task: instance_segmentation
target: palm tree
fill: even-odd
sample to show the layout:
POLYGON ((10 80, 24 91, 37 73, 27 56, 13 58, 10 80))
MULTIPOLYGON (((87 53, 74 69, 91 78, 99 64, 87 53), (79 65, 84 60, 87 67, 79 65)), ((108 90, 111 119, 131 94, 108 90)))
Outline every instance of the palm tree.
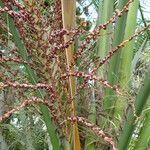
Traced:
POLYGON ((9 2, 0 0, 0 10, 1 24, 0 31, 1 35, 0 42, 0 67, 1 71, 0 76, 0 83, 1 97, 0 106, 4 105, 1 110, 0 117, 1 126, 0 135, 1 144, 2 149, 33 149, 51 149, 58 150, 62 149, 67 150, 77 150, 84 149, 89 150, 106 149, 121 150, 143 148, 148 147, 149 139, 149 105, 150 71, 148 66, 149 62, 149 29, 150 25, 144 17, 142 8, 139 0, 127 0, 113 1, 107 0, 103 1, 97 0, 84 0, 72 1, 68 0, 22 1, 17 1, 13 0, 9 2), (138 9, 141 14, 141 19, 138 23, 137 15, 138 9), (98 17, 94 21, 92 12, 96 12, 98 17))

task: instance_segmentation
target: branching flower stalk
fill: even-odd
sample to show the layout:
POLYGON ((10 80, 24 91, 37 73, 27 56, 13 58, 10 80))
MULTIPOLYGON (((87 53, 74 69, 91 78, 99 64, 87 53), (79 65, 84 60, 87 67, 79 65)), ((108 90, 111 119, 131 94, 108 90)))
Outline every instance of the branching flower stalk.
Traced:
POLYGON ((6 113, 2 116, 0 116, 0 122, 2 122, 7 119, 13 114, 20 111, 21 110, 26 107, 32 105, 39 103, 43 103, 43 104, 48 106, 49 109, 51 109, 51 105, 46 101, 44 101, 41 99, 34 97, 30 100, 24 100, 22 104, 19 106, 17 106, 13 109, 6 113))
POLYGON ((77 122, 84 125, 85 126, 89 128, 97 135, 101 138, 103 138, 104 141, 108 143, 112 146, 112 150, 117 150, 117 149, 114 142, 113 142, 112 138, 107 136, 102 129, 97 126, 96 125, 91 123, 86 119, 82 117, 69 117, 68 120, 74 123, 74 122, 78 121, 77 122))
MULTIPOLYGON (((84 125, 89 128, 97 135, 102 138, 103 138, 103 140, 111 145, 112 145, 112 150, 117 150, 117 148, 115 146, 114 141, 113 143, 112 138, 107 136, 104 132, 104 131, 94 124, 92 124, 89 122, 88 121, 88 120, 82 117, 68 117, 68 120, 74 123, 77 121, 79 123, 84 125)), ((37 103, 42 103, 47 106, 48 106, 49 109, 52 113, 51 106, 48 101, 45 101, 36 97, 32 97, 32 99, 30 100, 24 100, 22 104, 18 106, 17 106, 13 109, 6 113, 2 116, 0 116, 0 122, 2 122, 7 119, 13 114, 22 110, 23 108, 28 107, 32 105, 39 104, 37 103)))
MULTIPOLYGON (((111 130, 113 127, 109 130, 98 126, 97 122, 99 122, 98 117, 96 117, 96 124, 91 123, 85 118, 88 118, 90 107, 91 89, 94 90, 96 100, 96 104, 98 108, 96 114, 103 114, 106 119, 108 114, 105 114, 99 105, 98 105, 102 99, 99 100, 102 96, 95 85, 100 84, 103 89, 103 87, 111 90, 120 96, 131 100, 131 95, 123 91, 123 89, 113 84, 108 82, 107 77, 101 77, 96 75, 97 70, 109 62, 114 55, 122 48, 126 46, 131 41, 150 28, 150 24, 148 24, 125 40, 119 43, 108 52, 109 53, 99 60, 100 57, 95 56, 96 46, 99 37, 102 36, 101 31, 107 29, 110 24, 116 24, 116 19, 120 17, 124 14, 128 14, 129 7, 133 0, 128 0, 127 2, 121 10, 115 10, 110 19, 106 22, 101 24, 91 32, 86 31, 79 26, 75 27, 75 1, 63 0, 54 1, 51 5, 45 5, 44 1, 24 1, 22 4, 15 0, 9 1, 2 0, 0 10, 0 35, 0 50, 3 49, 2 55, 0 58, 0 69, 2 70, 0 73, 0 90, 4 92, 12 88, 15 92, 14 105, 19 99, 20 103, 20 107, 15 105, 13 109, 0 116, 0 122, 5 124, 5 120, 15 116, 11 115, 19 111, 24 108, 36 104, 40 105, 42 116, 45 116, 45 123, 48 128, 54 150, 59 150, 61 146, 64 147, 63 139, 69 143, 68 148, 75 150, 80 150, 84 144, 84 142, 86 135, 78 124, 82 125, 88 129, 93 131, 100 139, 96 144, 93 142, 93 148, 97 143, 101 145, 105 143, 107 147, 111 147, 113 150, 117 150, 117 141, 112 140, 116 138, 111 130), (81 36, 83 39, 78 44, 76 50, 74 46, 76 39, 80 40, 81 36), (52 121, 48 118, 51 113, 52 121), (57 134, 53 128, 53 123, 56 129, 57 134), (71 11, 68 16, 67 11, 71 11), (56 138, 58 133, 59 140, 56 138), (51 138, 54 136, 55 140, 51 138), (6 14, 8 18, 6 20, 6 14)), ((132 101, 134 122, 136 110, 132 101)), ((113 36, 112 32, 105 34, 113 36)), ((132 136, 130 132, 127 137, 132 136)), ((131 102, 127 104, 131 106, 131 102)), ((114 119, 110 118, 110 122, 114 119)), ((123 143, 122 138, 120 143, 123 143)))
MULTIPOLYGON (((111 50, 108 54, 109 55, 106 55, 104 59, 99 62, 98 61, 98 65, 90 72, 92 73, 86 74, 83 72, 74 71, 74 73, 71 73, 69 70, 70 69, 66 69, 68 70, 66 74, 66 75, 61 76, 64 78, 66 78, 69 74, 69 76, 72 75, 77 77, 81 77, 87 79, 82 85, 80 85, 79 89, 81 89, 85 87, 86 87, 87 83, 88 83, 87 80, 97 80, 101 82, 101 84, 110 88, 117 91, 117 93, 121 95, 117 88, 117 84, 116 86, 115 84, 113 88, 111 85, 110 86, 107 80, 95 78, 97 77, 94 74, 98 69, 100 67, 109 61, 113 55, 119 51, 119 49, 123 48, 126 44, 127 43, 131 41, 140 34, 147 30, 149 27, 150 29, 150 24, 147 25, 147 26, 138 31, 128 39, 122 42, 117 46, 111 50), (94 79, 93 77, 94 75, 94 79)), ((97 62, 97 60, 95 61, 97 62)))
POLYGON ((107 26, 112 23, 114 23, 116 18, 119 17, 121 17, 123 13, 124 12, 128 12, 129 5, 133 2, 133 0, 129 0, 125 6, 124 6, 122 10, 116 10, 115 13, 112 18, 111 18, 105 23, 98 26, 97 29, 96 29, 84 40, 86 41, 82 43, 78 50, 77 54, 77 58, 81 56, 82 53, 86 47, 86 45, 90 43, 91 40, 95 40, 98 36, 99 34, 100 36, 100 32, 103 28, 103 30, 106 30, 107 26))
POLYGON ((98 66, 94 69, 93 70, 92 72, 95 72, 97 69, 110 60, 110 59, 119 49, 124 47, 125 45, 126 44, 131 41, 140 34, 144 32, 145 31, 150 28, 150 24, 148 24, 148 25, 137 32, 128 39, 124 41, 110 51, 108 55, 106 55, 104 59, 99 62, 98 66))

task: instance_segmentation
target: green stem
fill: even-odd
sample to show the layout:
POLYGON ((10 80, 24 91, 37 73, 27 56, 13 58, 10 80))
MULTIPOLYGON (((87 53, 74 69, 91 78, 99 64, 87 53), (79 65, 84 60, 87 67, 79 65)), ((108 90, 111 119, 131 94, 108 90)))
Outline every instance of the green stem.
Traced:
MULTIPOLYGON (((94 88, 90 89, 92 90, 92 93, 90 107, 91 107, 89 113, 91 114, 88 116, 88 120, 93 123, 96 123, 96 108, 95 97, 95 93, 94 88)), ((85 150, 95 150, 95 146, 93 142, 95 140, 89 136, 91 135, 88 135, 85 140, 85 150)))
MULTIPOLYGON (((99 13, 98 24, 107 22, 110 17, 112 16, 113 12, 114 0, 105 0, 103 6, 102 12, 101 13, 101 9, 99 9, 99 13)), ((109 43, 108 45, 109 37, 107 34, 108 33, 111 31, 111 26, 109 25, 106 30, 102 30, 101 33, 102 34, 104 35, 100 37, 99 40, 98 55, 99 56, 101 57, 99 58, 103 58, 108 50, 109 48, 109 43)), ((101 8, 102 6, 99 7, 101 8)))
MULTIPOLYGON (((115 27, 114 38, 113 43, 113 47, 115 47, 122 41, 124 37, 125 27, 126 23, 127 13, 124 13, 122 17, 117 20, 115 27)), ((118 80, 117 76, 119 71, 118 67, 120 62, 120 50, 118 53, 114 55, 110 61, 110 64, 108 74, 108 80, 111 85, 112 83, 112 85, 117 83, 117 78, 118 80)), ((109 109, 113 104, 113 100, 115 99, 114 95, 115 96, 114 92, 110 89, 106 89, 105 93, 106 97, 104 101, 104 103, 105 109, 109 109)), ((121 10, 127 2, 129 0, 120 0, 119 2, 118 9, 121 10)))
POLYGON ((144 126, 142 127, 142 131, 141 129, 138 140, 136 144, 135 145, 135 149, 147 150, 148 149, 148 145, 150 141, 150 133, 149 135, 150 131, 150 112, 144 117, 146 118, 144 124, 143 122, 144 126))
MULTIPOLYGON (((106 30, 102 30, 101 32, 102 36, 99 39, 98 46, 98 50, 97 54, 100 59, 103 59, 104 58, 106 54, 110 49, 111 48, 109 43, 110 39, 110 34, 107 33, 110 33, 112 30, 112 25, 108 25, 106 30)), ((99 8, 98 21, 98 25, 101 24, 102 24, 108 21, 112 16, 114 7, 114 2, 116 1, 112 0, 111 1, 109 0, 104 0, 103 3, 100 4, 99 8)), ((97 76, 101 76, 102 77, 106 76, 106 70, 105 72, 106 68, 105 70, 106 65, 102 66, 104 67, 99 68, 97 72, 97 76)), ((100 125, 104 125, 105 124, 104 121, 105 123, 105 118, 103 118, 99 120, 98 121, 100 125)), ((104 96, 104 103, 103 101, 104 111, 106 107, 105 95, 104 96)), ((99 87, 101 91, 99 91, 103 93, 103 88, 98 85, 96 86, 99 87)))
MULTIPOLYGON (((129 43, 122 49, 120 58, 119 77, 119 84, 121 89, 127 91, 129 90, 129 84, 128 84, 130 80, 131 72, 131 68, 133 56, 134 42, 133 40, 129 43)), ((127 18, 126 27, 125 31, 124 40, 128 39, 131 35, 133 35, 136 29, 136 23, 137 15, 139 0, 136 0, 130 5, 128 14, 127 18)), ((118 118, 118 116, 122 117, 124 111, 123 111, 126 106, 126 99, 121 97, 120 97, 116 100, 115 105, 114 118, 118 118)), ((120 124, 119 123, 118 121, 114 119, 114 123, 116 124, 120 124)))

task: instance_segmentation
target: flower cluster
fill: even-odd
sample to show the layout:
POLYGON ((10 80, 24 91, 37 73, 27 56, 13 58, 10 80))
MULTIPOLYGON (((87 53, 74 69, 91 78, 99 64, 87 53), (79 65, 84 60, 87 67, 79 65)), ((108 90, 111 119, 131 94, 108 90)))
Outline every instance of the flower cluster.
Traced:
MULTIPOLYGON (((88 122, 86 118, 80 117, 72 116, 72 101, 79 104, 79 109, 83 112, 80 102, 86 103, 91 100, 89 92, 92 88, 95 90, 98 84, 110 89, 121 96, 126 96, 120 88, 116 85, 111 85, 107 80, 107 76, 103 79, 97 75, 97 71, 101 66, 105 64, 123 47, 129 42, 131 41, 150 27, 150 24, 138 31, 129 38, 110 50, 106 56, 101 61, 97 56, 92 57, 94 49, 95 43, 101 35, 101 31, 107 29, 109 25, 114 23, 118 17, 122 17, 123 14, 128 12, 129 7, 133 0, 129 0, 123 8, 122 10, 116 10, 111 18, 106 22, 100 25, 90 33, 79 27, 70 29, 64 29, 62 22, 62 15, 61 0, 57 0, 49 6, 44 5, 43 1, 25 1, 24 3, 20 3, 16 0, 9 1, 3 0, 3 7, 0 7, 0 28, 4 34, 0 35, 0 48, 3 47, 5 51, 0 60, 0 67, 3 68, 0 74, 0 90, 6 91, 4 90, 11 88, 15 89, 17 98, 23 97, 24 100, 21 102, 20 106, 15 106, 15 108, 0 116, 0 122, 2 122, 14 113, 19 111, 23 108, 29 106, 39 103, 46 105, 49 109, 53 120, 56 126, 63 128, 63 133, 67 138, 69 134, 67 130, 70 128, 70 122, 76 122, 84 125, 112 146, 113 150, 117 150, 111 137, 109 137, 97 126, 88 122), (68 66, 66 53, 69 47, 74 45, 76 46, 71 63, 68 66), (69 79, 75 79, 75 96, 72 98, 69 79), (40 91, 45 96, 38 98, 33 96, 35 92, 40 91), (5 13, 8 14, 8 18, 10 22, 10 28, 7 27, 5 13), (88 52, 88 58, 82 56, 84 52, 88 52), (82 94, 81 90, 85 90, 87 94, 82 94), (32 89, 32 94, 28 92, 28 89, 32 89), (68 37, 66 42, 65 39, 66 35, 68 37), (11 64, 17 64, 15 67, 11 64), (93 87, 89 86, 91 82, 93 87), (74 42, 78 39, 78 43, 74 42), (9 40, 9 42, 5 42, 9 40)), ((101 92, 97 92, 97 96, 101 96, 101 92)), ((84 113, 83 116, 87 116, 84 113)))

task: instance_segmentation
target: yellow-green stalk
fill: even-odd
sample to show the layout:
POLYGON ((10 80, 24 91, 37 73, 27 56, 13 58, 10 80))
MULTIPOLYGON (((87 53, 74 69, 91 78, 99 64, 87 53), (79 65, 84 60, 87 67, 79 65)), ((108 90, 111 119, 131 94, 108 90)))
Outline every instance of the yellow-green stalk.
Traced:
MULTIPOLYGON (((62 4, 62 10, 63 26, 64 28, 69 30, 70 29, 74 27, 75 27, 76 8, 76 1, 74 0, 61 0, 62 4)), ((81 149, 80 142, 78 127, 77 121, 76 123, 72 125, 73 129, 73 150, 79 150, 81 149)), ((73 57, 74 55, 74 46, 72 43, 66 50, 66 56, 68 68, 74 61, 73 57)), ((72 76, 70 76, 69 79, 69 84, 71 96, 71 98, 74 98, 75 94, 75 78, 72 76)), ((76 116, 76 108, 74 100, 73 99, 71 106, 71 110, 72 110, 71 114, 72 116, 76 116)), ((67 35, 64 36, 64 41, 66 42, 71 38, 67 35)), ((73 72, 73 67, 71 71, 73 72)))

